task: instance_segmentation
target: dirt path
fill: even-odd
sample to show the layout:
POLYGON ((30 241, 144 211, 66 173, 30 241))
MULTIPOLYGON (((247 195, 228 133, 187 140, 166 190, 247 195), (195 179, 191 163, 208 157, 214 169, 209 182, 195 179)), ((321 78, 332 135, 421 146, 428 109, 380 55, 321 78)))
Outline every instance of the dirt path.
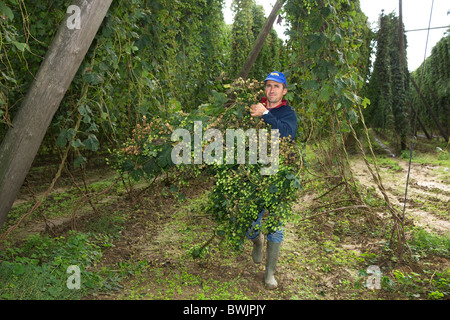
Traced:
MULTIPOLYGON (((413 219, 416 224, 440 233, 450 234, 450 221, 444 215, 450 211, 450 184, 441 177, 439 170, 444 168, 428 164, 423 165, 412 162, 405 209, 405 217, 413 219)), ((392 203, 402 211, 404 202, 408 168, 408 161, 397 158, 393 161, 396 161, 402 170, 394 170, 386 166, 379 167, 383 184, 392 203)), ((362 159, 354 159, 351 164, 355 176, 363 186, 375 188, 380 196, 382 195, 378 190, 365 163, 362 159)))
POLYGON ((252 265, 250 254, 250 248, 246 243, 243 252, 235 252, 221 243, 216 238, 200 259, 194 259, 191 254, 192 249, 206 242, 212 236, 213 224, 211 220, 201 209, 207 199, 208 189, 198 188, 195 193, 185 201, 180 203, 173 203, 155 208, 155 218, 137 221, 131 229, 124 232, 123 237, 128 246, 120 250, 128 252, 130 260, 138 263, 145 264, 145 270, 138 276, 132 278, 124 284, 124 289, 116 295, 105 297, 109 299, 225 299, 245 299, 250 296, 255 299, 260 299, 260 295, 263 290, 263 267, 252 265))
MULTIPOLYGON (((380 235, 367 234, 364 216, 356 214, 319 215, 312 219, 305 219, 317 195, 305 192, 294 207, 295 218, 284 228, 285 236, 280 254, 276 275, 279 285, 278 289, 273 291, 265 290, 263 280, 265 264, 255 265, 251 259, 251 244, 248 240, 241 251, 237 251, 216 239, 207 248, 201 258, 193 259, 192 249, 202 245, 211 237, 214 226, 214 222, 205 210, 211 186, 210 182, 196 180, 182 191, 186 196, 183 202, 169 193, 168 186, 154 189, 160 191, 166 187, 166 192, 149 191, 141 197, 142 202, 132 203, 126 199, 125 191, 115 194, 112 203, 101 208, 104 213, 122 212, 127 218, 125 229, 121 231, 121 235, 111 248, 105 251, 100 265, 117 271, 121 268, 130 268, 130 275, 120 284, 124 287, 116 292, 101 293, 88 299, 138 300, 149 299, 153 300, 168 299, 195 300, 199 299, 222 300, 314 299, 386 299, 385 292, 367 290, 359 272, 369 266, 385 241, 380 235), (356 283, 360 283, 360 287, 356 288, 356 283)), ((450 235, 450 224, 448 216, 450 195, 450 187, 443 174, 445 170, 436 166, 413 163, 411 173, 405 216, 418 224, 436 232, 450 235)), ((382 164, 380 170, 384 185, 393 204, 402 210, 408 162, 395 157, 396 169, 382 164)), ((354 176, 366 187, 376 188, 364 162, 358 157, 351 161, 354 176)))
MULTIPOLYGON (((109 258, 105 256, 105 263, 113 264, 126 258, 129 263, 142 266, 142 270, 124 283, 122 291, 99 299, 130 299, 134 300, 183 299, 193 300, 202 299, 236 300, 249 299, 253 300, 266 299, 343 299, 355 297, 362 299, 377 299, 382 292, 375 293, 365 289, 355 289, 354 285, 360 277, 361 261, 368 250, 377 250, 382 244, 382 238, 369 238, 363 234, 358 234, 350 221, 322 216, 317 219, 292 221, 285 228, 285 236, 277 269, 278 290, 270 291, 263 289, 264 263, 256 266, 251 259, 251 242, 246 242, 242 251, 235 251, 216 238, 200 259, 194 259, 191 253, 193 248, 203 244, 210 238, 214 223, 204 210, 210 185, 190 187, 191 193, 183 202, 161 200, 142 206, 144 215, 134 214, 127 229, 109 258)), ((435 232, 450 234, 450 223, 444 215, 448 211, 450 196, 449 185, 442 180, 436 166, 412 164, 406 212, 406 217, 414 220, 415 224, 431 229, 435 232)), ((382 165, 380 171, 384 185, 393 204, 402 210, 408 162, 397 158, 398 170, 382 165)), ((353 159, 352 166, 355 176, 366 187, 376 188, 362 159, 353 159)), ((299 218, 313 201, 314 195, 304 194, 294 209, 299 218)))
POLYGON ((262 264, 257 265, 252 262, 251 255, 252 246, 250 241, 246 241, 242 251, 237 251, 216 238, 207 248, 201 258, 194 259, 191 253, 193 248, 203 244, 211 237, 214 223, 204 210, 210 185, 191 188, 194 192, 182 202, 171 201, 154 206, 152 211, 148 206, 143 206, 146 215, 133 215, 128 228, 124 230, 120 241, 111 252, 106 254, 104 262, 109 265, 116 263, 126 258, 129 263, 142 266, 142 270, 123 283, 123 290, 112 295, 97 297, 101 299, 134 300, 184 299, 238 300, 345 299, 355 295, 362 297, 371 292, 364 289, 356 289, 351 285, 358 280, 359 261, 357 257, 365 250, 365 245, 361 239, 356 239, 351 236, 343 236, 339 243, 335 242, 336 225, 324 218, 300 221, 315 195, 305 194, 294 208, 295 218, 284 227, 284 239, 277 267, 276 277, 279 285, 276 290, 268 290, 264 289, 265 253, 262 264))

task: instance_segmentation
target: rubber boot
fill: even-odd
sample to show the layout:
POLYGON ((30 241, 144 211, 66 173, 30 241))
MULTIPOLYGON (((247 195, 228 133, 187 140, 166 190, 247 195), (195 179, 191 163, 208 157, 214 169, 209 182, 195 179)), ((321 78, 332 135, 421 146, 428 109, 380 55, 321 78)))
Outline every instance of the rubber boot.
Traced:
POLYGON ((252 239, 253 244, 252 257, 254 263, 257 264, 261 263, 262 261, 263 255, 263 251, 264 237, 261 231, 258 236, 253 241, 252 239))
POLYGON ((277 262, 278 260, 280 251, 281 243, 276 243, 271 241, 267 241, 266 263, 265 280, 265 284, 266 288, 271 290, 277 288, 278 284, 274 276, 275 271, 277 262))

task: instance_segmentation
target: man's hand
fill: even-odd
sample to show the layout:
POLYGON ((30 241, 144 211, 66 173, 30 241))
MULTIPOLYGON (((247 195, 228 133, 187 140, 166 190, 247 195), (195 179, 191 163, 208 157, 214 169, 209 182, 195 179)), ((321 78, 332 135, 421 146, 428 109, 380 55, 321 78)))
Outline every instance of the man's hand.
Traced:
POLYGON ((266 110, 266 109, 263 104, 259 103, 256 105, 252 105, 250 108, 250 113, 252 117, 261 117, 266 110))

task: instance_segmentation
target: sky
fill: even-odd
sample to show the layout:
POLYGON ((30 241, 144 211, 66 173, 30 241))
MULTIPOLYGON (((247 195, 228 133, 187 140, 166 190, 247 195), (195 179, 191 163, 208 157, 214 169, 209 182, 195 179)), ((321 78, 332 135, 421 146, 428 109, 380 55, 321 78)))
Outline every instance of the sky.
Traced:
MULTIPOLYGON (((424 29, 428 28, 431 14, 431 28, 436 27, 450 26, 450 1, 446 0, 403 0, 403 20, 406 30, 424 29), (431 10, 433 5, 433 12, 431 10)), ((427 30, 423 31, 407 32, 407 46, 408 66, 410 71, 416 70, 424 60, 425 54, 429 56, 433 47, 444 35, 446 28, 441 29, 433 29, 429 31, 428 44, 427 43, 427 30)), ((394 11, 398 16, 399 10, 399 0, 360 0, 362 10, 369 19, 372 29, 376 31, 378 18, 381 12, 383 8, 386 15, 394 11)), ((224 10, 225 20, 227 24, 233 23, 233 15, 230 8, 233 0, 226 0, 224 10)), ((268 17, 276 0, 256 0, 257 4, 262 4, 268 17)), ((287 39, 284 35, 285 26, 275 25, 274 27, 281 39, 287 39)))

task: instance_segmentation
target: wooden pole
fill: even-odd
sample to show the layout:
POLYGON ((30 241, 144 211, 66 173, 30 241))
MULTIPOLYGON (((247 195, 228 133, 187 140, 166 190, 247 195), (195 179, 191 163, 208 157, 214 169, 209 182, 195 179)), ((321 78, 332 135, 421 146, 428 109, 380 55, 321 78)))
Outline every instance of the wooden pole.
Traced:
POLYGON ((277 16, 279 11, 282 7, 285 0, 278 0, 274 6, 271 12, 259 34, 250 53, 247 58, 247 59, 238 75, 238 78, 246 79, 263 46, 265 42, 267 37, 272 29, 275 20, 277 16))
POLYGON ((0 146, 0 227, 3 225, 30 168, 52 119, 83 60, 113 0, 74 0, 73 4, 66 17, 60 26, 56 35, 48 50, 36 76, 28 91, 22 104, 0 146))

